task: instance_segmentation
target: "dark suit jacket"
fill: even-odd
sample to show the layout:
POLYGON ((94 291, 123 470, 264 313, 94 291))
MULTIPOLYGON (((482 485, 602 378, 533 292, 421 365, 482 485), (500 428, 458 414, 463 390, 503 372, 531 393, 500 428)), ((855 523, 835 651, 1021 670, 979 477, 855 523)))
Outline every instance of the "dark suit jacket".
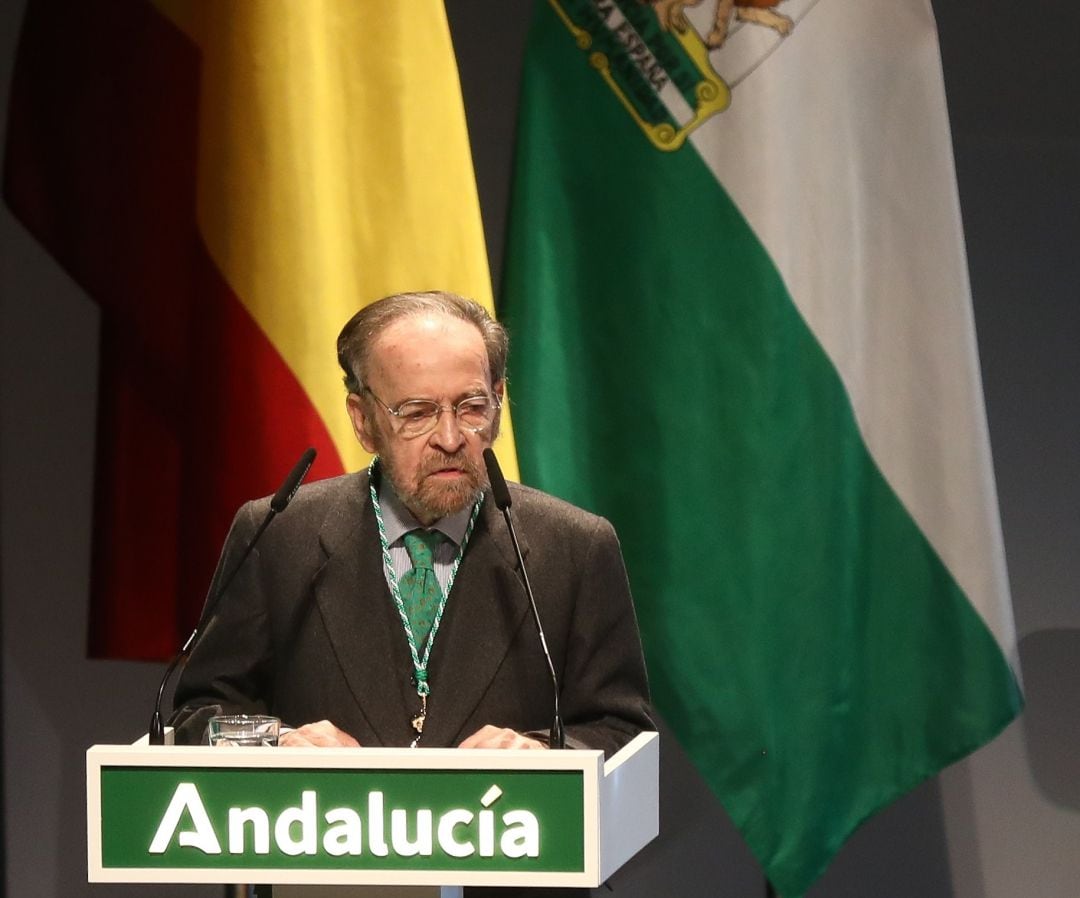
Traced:
MULTIPOLYGON (((188 661, 174 699, 178 741, 201 741, 206 717, 221 710, 273 714, 292 726, 326 718, 367 746, 407 745, 415 735, 409 722, 419 709, 406 637, 384 577, 378 534, 365 472, 315 483, 301 489, 285 512, 275 519, 235 578, 188 661)), ((560 702, 569 743, 612 751, 652 724, 648 714, 646 675, 626 575, 615 533, 607 521, 533 489, 511 484, 515 522, 561 688, 560 702)), ((453 746, 485 724, 546 733, 552 721, 553 689, 504 521, 491 500, 485 500, 453 586, 430 659, 428 715, 421 744, 428 747, 453 746)), ((238 513, 226 543, 214 582, 233 569, 269 505, 266 499, 246 504, 238 513)))

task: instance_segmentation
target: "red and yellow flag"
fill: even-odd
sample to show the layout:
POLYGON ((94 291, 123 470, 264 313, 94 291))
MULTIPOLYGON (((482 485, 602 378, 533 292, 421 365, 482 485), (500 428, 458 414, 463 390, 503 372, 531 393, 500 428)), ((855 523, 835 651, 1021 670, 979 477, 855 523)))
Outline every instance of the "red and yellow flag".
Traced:
MULTIPOLYGON (((108 0, 72 5, 30 1, 13 79, 4 187, 9 206, 101 308, 101 336, 91 655, 147 659, 168 657, 194 622, 231 515, 244 499, 272 492, 306 445, 320 450, 312 476, 329 476, 365 463, 345 414, 333 343, 342 324, 361 304, 403 290, 450 289, 492 306, 491 287, 458 78, 442 0, 412 0, 408 3, 161 0, 108 0)), ((505 427, 502 454, 513 459, 512 431, 505 427)))

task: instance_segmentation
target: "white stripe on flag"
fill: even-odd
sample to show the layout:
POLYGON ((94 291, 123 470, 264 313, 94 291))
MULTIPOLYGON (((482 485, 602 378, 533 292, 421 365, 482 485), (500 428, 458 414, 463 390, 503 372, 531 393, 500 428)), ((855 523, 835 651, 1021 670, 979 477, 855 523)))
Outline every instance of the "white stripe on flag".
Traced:
POLYGON ((740 85, 730 108, 695 132, 691 141, 768 250, 801 314, 832 360, 850 396, 863 438, 882 472, 1010 658, 1014 656, 1015 639, 978 363, 966 262, 935 23, 928 2, 820 0, 772 56, 740 85))

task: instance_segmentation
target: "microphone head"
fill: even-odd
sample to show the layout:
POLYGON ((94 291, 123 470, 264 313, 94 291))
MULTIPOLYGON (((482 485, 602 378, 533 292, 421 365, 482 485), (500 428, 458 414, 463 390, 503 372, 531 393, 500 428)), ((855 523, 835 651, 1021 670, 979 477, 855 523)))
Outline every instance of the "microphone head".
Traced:
POLYGON ((501 511, 506 511, 512 504, 510 493, 493 450, 489 447, 483 450, 483 456, 489 479, 492 496, 497 508, 501 511))
POLYGON ((310 468, 316 456, 316 450, 312 447, 306 450, 275 494, 271 499, 270 506, 274 513, 279 513, 285 509, 293 497, 310 468))

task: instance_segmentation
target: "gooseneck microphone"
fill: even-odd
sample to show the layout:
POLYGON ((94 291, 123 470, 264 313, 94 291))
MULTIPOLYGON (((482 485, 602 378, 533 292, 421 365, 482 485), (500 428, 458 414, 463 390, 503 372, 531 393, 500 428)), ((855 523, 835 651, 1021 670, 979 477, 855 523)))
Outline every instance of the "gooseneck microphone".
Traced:
POLYGON ((510 512, 512 502, 510 493, 493 450, 485 447, 483 454, 490 484, 492 497, 498 509, 502 511, 519 565, 523 582, 542 648, 552 681, 554 693, 554 717, 550 732, 549 742, 550 748, 565 749, 565 733, 559 707, 559 699, 560 689, 558 679, 548 647, 535 600, 510 512))
POLYGON ((307 448, 270 501, 270 508, 256 531, 247 544, 239 560, 217 588, 208 598, 197 624, 167 668, 158 689, 153 713, 148 731, 149 745, 164 745, 164 725, 161 713, 161 707, 166 686, 179 663, 187 658, 207 623, 211 620, 216 607, 266 529, 275 516, 285 510, 311 467, 316 455, 315 448, 307 448))

